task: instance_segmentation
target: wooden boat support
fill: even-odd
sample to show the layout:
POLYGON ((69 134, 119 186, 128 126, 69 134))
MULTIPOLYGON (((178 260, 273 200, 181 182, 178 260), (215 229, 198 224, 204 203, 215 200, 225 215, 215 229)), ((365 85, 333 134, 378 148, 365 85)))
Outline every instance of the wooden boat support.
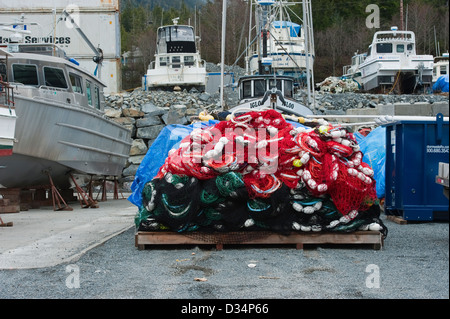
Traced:
POLYGON ((273 232, 262 231, 242 232, 214 233, 194 232, 182 233, 158 231, 154 232, 138 231, 135 235, 135 247, 140 250, 143 250, 150 245, 215 245, 217 250, 222 250, 224 245, 273 245, 271 244, 281 245, 294 244, 297 249, 303 249, 305 245, 320 245, 331 244, 348 245, 361 244, 370 245, 376 250, 380 250, 383 246, 383 235, 378 231, 358 231, 350 233, 334 233, 328 232, 306 233, 292 233, 285 235, 273 232))

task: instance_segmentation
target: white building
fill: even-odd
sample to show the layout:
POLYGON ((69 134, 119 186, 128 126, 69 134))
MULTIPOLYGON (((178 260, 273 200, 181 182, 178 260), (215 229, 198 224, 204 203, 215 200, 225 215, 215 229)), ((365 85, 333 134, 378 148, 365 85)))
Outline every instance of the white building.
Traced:
POLYGON ((25 29, 22 33, 24 43, 55 43, 65 51, 69 57, 79 62, 81 66, 93 73, 95 72, 107 86, 104 93, 113 93, 121 90, 121 74, 119 4, 120 0, 22 0, 18 1, 6 0, 0 0, 0 46, 8 41, 13 33, 10 29, 25 29), (96 55, 94 49, 101 48, 103 55, 102 63, 98 65, 92 60, 96 55), (63 12, 64 10, 70 14, 70 20, 63 12))

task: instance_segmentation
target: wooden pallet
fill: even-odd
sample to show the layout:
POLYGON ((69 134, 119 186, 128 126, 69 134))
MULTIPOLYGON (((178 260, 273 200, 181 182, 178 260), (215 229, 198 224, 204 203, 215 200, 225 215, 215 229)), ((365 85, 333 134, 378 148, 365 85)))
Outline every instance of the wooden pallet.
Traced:
POLYGON ((400 216, 390 215, 386 215, 386 217, 387 219, 400 225, 404 225, 407 224, 407 221, 400 216))
POLYGON ((292 233, 288 235, 283 235, 278 233, 262 231, 244 232, 214 233, 206 233, 196 232, 186 233, 164 232, 152 232, 138 231, 135 235, 135 245, 139 250, 143 250, 149 245, 211 245, 215 245, 217 250, 222 250, 224 244, 242 245, 265 244, 263 245, 276 244, 295 244, 297 249, 303 249, 304 245, 315 244, 361 244, 372 245, 373 249, 380 250, 383 245, 383 235, 378 231, 358 231, 350 233, 329 233, 325 232, 309 233, 292 233))

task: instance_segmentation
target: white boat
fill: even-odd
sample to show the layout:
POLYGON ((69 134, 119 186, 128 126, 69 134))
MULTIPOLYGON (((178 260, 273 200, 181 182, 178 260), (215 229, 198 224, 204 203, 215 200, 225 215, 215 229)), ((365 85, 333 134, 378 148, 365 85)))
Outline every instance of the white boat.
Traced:
POLYGON ((340 79, 349 79, 353 80, 357 83, 359 88, 361 88, 361 74, 360 65, 363 63, 367 56, 367 53, 360 53, 362 54, 354 53, 356 54, 352 57, 351 64, 343 67, 343 74, 340 79))
POLYGON ((11 156, 14 144, 14 137, 16 120, 17 118, 15 113, 14 100, 14 96, 12 88, 6 80, 6 68, 1 65, 5 65, 6 59, 12 55, 0 48, 0 157, 5 156, 11 156))
POLYGON ((199 51, 197 47, 196 38, 193 27, 188 25, 177 25, 177 19, 173 19, 174 24, 166 26, 159 27, 157 31, 157 38, 155 60, 151 62, 146 73, 142 79, 142 85, 145 90, 156 88, 173 88, 176 86, 183 88, 188 88, 195 87, 201 91, 204 91, 206 84, 206 62, 202 59, 199 51))
POLYGON ((252 75, 257 74, 263 74, 267 72, 263 59, 271 61, 270 72, 292 76, 295 78, 297 83, 306 83, 307 74, 307 67, 311 73, 314 62, 314 48, 311 40, 309 48, 307 48, 306 34, 304 26, 292 22, 289 15, 288 6, 298 4, 295 2, 279 1, 255 0, 257 5, 256 9, 257 19, 256 30, 262 30, 256 34, 258 38, 249 48, 248 61, 249 67, 248 74, 252 75))
MULTIPOLYGON (((249 75, 240 77, 238 83, 239 97, 239 101, 238 105, 230 109, 229 112, 239 112, 239 110, 252 110, 273 109, 288 115, 304 116, 313 115, 312 110, 294 98, 299 78, 285 73, 274 65, 273 59, 268 56, 268 51, 269 41, 262 40, 261 45, 261 51, 256 58, 259 65, 259 71, 249 75)), ((260 6, 263 21, 262 26, 267 25, 268 17, 276 2, 272 0, 258 0, 257 2, 260 6)), ((263 28, 262 35, 268 32, 263 28)))
POLYGON ((449 74, 449 53, 447 52, 440 56, 434 58, 433 74, 433 78, 432 82, 435 83, 439 78, 441 76, 449 74))
POLYGON ((107 176, 120 176, 128 158, 131 145, 131 131, 108 118, 104 114, 103 83, 91 73, 77 65, 75 61, 68 59, 60 48, 51 44, 32 44, 10 43, 3 47, 12 54, 6 63, 0 64, 0 70, 6 70, 4 75, 14 90, 15 109, 17 117, 12 155, 0 157, 0 186, 17 188, 44 185, 49 185, 49 174, 54 184, 62 189, 70 187, 68 172, 107 176))
POLYGON ((418 55, 416 51, 415 34, 411 31, 400 31, 396 27, 392 27, 390 31, 379 31, 374 34, 373 40, 368 50, 366 59, 359 66, 361 73, 361 82, 363 91, 378 91, 382 92, 395 90, 399 93, 406 94, 418 92, 419 89, 424 89, 431 86, 432 80, 433 60, 433 56, 429 55, 418 55))
POLYGON ((290 76, 258 75, 250 75, 248 76, 244 76, 239 79, 239 101, 238 105, 230 109, 229 112, 237 112, 237 110, 260 110, 269 108, 274 109, 282 113, 299 116, 304 116, 313 115, 313 112, 307 107, 298 101, 294 99, 294 78, 290 76))

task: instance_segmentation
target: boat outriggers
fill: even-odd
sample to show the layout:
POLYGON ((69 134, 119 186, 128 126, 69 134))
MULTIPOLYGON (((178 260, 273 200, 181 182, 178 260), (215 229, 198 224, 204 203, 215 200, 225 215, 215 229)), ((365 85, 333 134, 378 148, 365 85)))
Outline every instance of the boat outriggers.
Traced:
MULTIPOLYGON (((261 49, 253 59, 255 63, 253 64, 255 69, 250 72, 250 75, 240 77, 238 82, 239 90, 239 104, 228 111, 233 112, 237 112, 240 110, 260 110, 268 108, 276 110, 282 113, 299 116, 313 115, 312 110, 294 98, 295 92, 298 88, 299 77, 289 72, 285 73, 286 69, 282 67, 274 61, 276 45, 272 49, 273 56, 269 55, 267 36, 269 23, 268 18, 270 7, 277 3, 272 0, 258 0, 257 3, 261 11, 262 21, 259 25, 262 34, 261 49)), ((293 29, 287 32, 290 28, 285 30, 282 29, 278 35, 282 38, 284 33, 289 39, 289 32, 297 32, 293 29)), ((296 65, 295 69, 300 73, 304 71, 296 65)), ((256 29, 258 35, 260 30, 256 29)), ((302 43, 306 46, 309 44, 302 43)), ((307 67, 310 64, 306 63, 307 67)), ((277 42, 280 46, 282 44, 277 42)), ((288 64, 292 67, 291 63, 288 64)))

